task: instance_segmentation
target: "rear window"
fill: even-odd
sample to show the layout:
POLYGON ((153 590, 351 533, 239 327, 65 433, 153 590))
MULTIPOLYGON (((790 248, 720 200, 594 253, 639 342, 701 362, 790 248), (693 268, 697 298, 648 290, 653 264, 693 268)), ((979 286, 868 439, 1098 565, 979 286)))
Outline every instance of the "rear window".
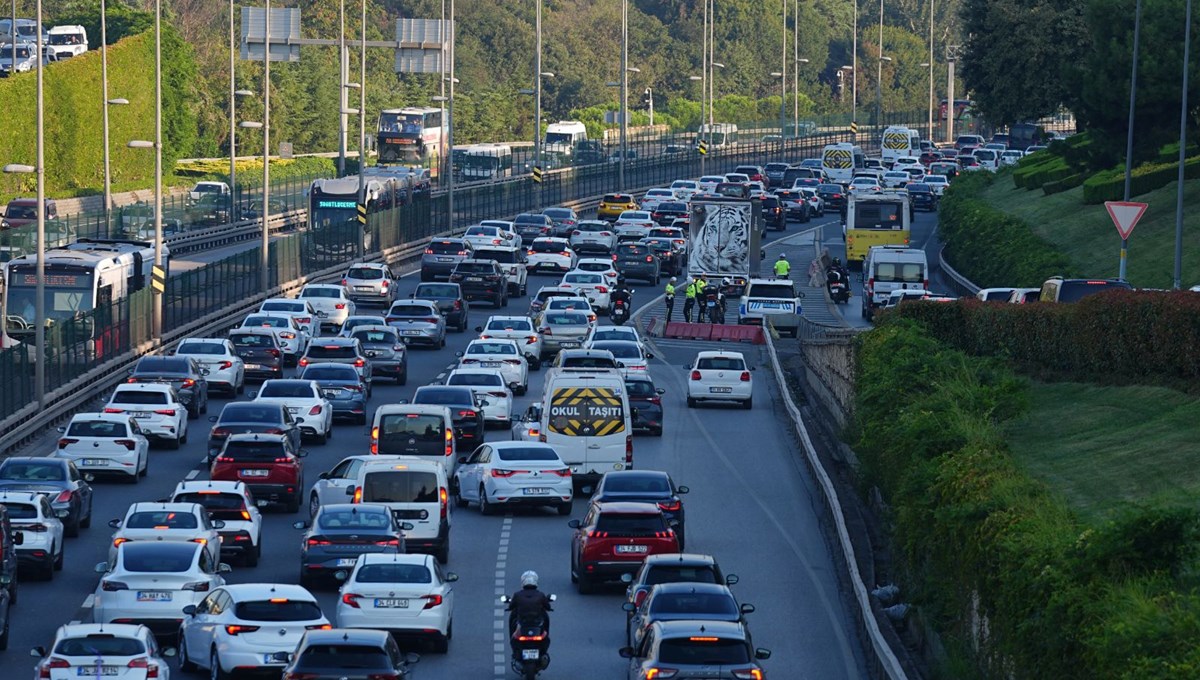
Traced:
POLYGON ((204 507, 211 519, 247 521, 248 517, 243 497, 237 494, 214 492, 188 492, 175 495, 174 502, 196 503, 204 507))
POLYGON ((569 313, 558 313, 552 314, 548 313, 545 318, 547 323, 553 325, 587 325, 588 321, 587 317, 581 314, 569 313))
POLYGON ((6 506, 10 520, 15 520, 38 519, 38 508, 32 504, 26 503, 5 502, 0 504, 6 506))
POLYGON ((429 244, 428 249, 436 254, 448 254, 465 255, 465 248, 461 243, 446 241, 434 241, 429 244))
POLYGON ((281 422, 282 417, 280 408, 276 406, 255 405, 247 404, 229 404, 222 410, 219 422, 252 422, 275 423, 281 422))
POLYGON ((382 270, 377 268, 358 267, 349 269, 347 274, 347 278, 359 280, 380 280, 384 278, 382 270))
POLYGON ((651 613, 675 613, 718 614, 731 616, 736 618, 739 614, 738 608, 729 595, 714 593, 671 593, 655 595, 650 608, 651 613))
POLYGON ((601 284, 604 282, 604 278, 599 275, 587 274, 570 274, 564 277, 564 281, 569 283, 590 284, 601 284))
POLYGON ((182 343, 176 350, 177 354, 192 355, 222 355, 226 354, 226 350, 223 344, 217 343, 200 343, 192 342, 190 343, 182 343))
POLYGON ((745 364, 743 359, 739 357, 705 357, 698 360, 698 368, 701 370, 719 370, 740 371, 745 370, 745 364))
POLYGON ((281 317, 253 316, 247 318, 243 325, 246 326, 255 326, 279 328, 290 328, 289 319, 281 317))
POLYGON ((391 439, 405 439, 414 438, 440 442, 444 439, 444 418, 435 415, 413 414, 389 414, 381 417, 380 426, 380 438, 381 454, 391 439))
POLYGON ((304 298, 342 298, 341 290, 333 288, 306 288, 301 291, 299 297, 304 298))
POLYGON ((641 355, 640 351, 636 345, 630 344, 606 344, 601 347, 597 347, 597 349, 603 349, 612 353, 614 357, 618 358, 635 359, 640 359, 641 355))
POLYGON ((159 510, 161 511, 143 511, 135 512, 126 520, 122 526, 127 529, 194 529, 199 527, 199 523, 195 515, 190 512, 159 510))
POLYGON ((262 304, 260 311, 300 312, 305 312, 306 308, 304 303, 281 302, 266 302, 262 304))
POLYGON ((169 403, 167 394, 162 392, 152 391, 122 390, 117 390, 114 394, 110 403, 123 404, 134 404, 161 405, 169 403))
POLYGON ((625 384, 629 395, 635 397, 650 397, 657 396, 655 388, 652 382, 648 381, 639 380, 637 381, 627 381, 625 384))
POLYGON ((495 272, 494 264, 487 262, 460 262, 454 270, 458 273, 470 273, 491 274, 495 272))
POLYGON ((337 364, 339 365, 315 365, 306 368, 303 373, 303 378, 307 380, 348 380, 357 381, 359 378, 357 371, 353 366, 337 364))
POLYGON ((554 241, 537 240, 532 243, 531 248, 532 252, 545 253, 556 253, 565 251, 569 247, 565 243, 554 241))
POLYGON ((564 358, 560 367, 571 368, 618 368, 615 362, 612 358, 600 356, 578 356, 564 358))
POLYGON ((392 583, 425 584, 432 582, 432 574, 428 568, 422 565, 394 563, 390 564, 372 564, 366 565, 359 569, 354 580, 359 583, 392 583))
POLYGON ((231 340, 234 345, 240 347, 265 348, 274 348, 276 344, 273 335, 259 334, 236 334, 231 336, 231 340))
POLYGON ((603 196, 602 201, 608 203, 628 203, 633 201, 632 196, 619 194, 607 194, 603 196))
POLYGON ((306 383, 275 383, 269 382, 264 384, 258 395, 260 397, 283 398, 315 398, 314 390, 310 384, 306 383))
POLYGON ((751 661, 747 644, 740 640, 713 638, 709 636, 700 636, 691 638, 672 638, 661 640, 658 661, 663 664, 698 665, 709 665, 718 666, 747 664, 751 661))
POLYGON ((792 286, 784 284, 751 284, 747 297, 772 298, 777 298, 790 299, 795 298, 795 293, 792 286))
POLYGON ((466 351, 467 354, 500 355, 516 355, 516 349, 513 345, 505 343, 496 343, 480 342, 471 344, 466 351))
POLYGON ((634 245, 621 245, 616 249, 617 255, 624 257, 638 257, 648 255, 648 249, 646 246, 634 245))
POLYGON ((461 388, 450 388, 432 389, 424 388, 418 390, 413 399, 414 404, 458 406, 474 405, 473 395, 469 389, 461 388))
POLYGON ((496 452, 501 460, 510 461, 558 461, 559 457, 552 448, 544 447, 512 447, 508 448, 497 449, 496 452))
POLYGON ((188 571, 194 561, 197 545, 193 543, 160 543, 156 542, 142 543, 133 542, 124 547, 123 565, 126 570, 137 572, 162 573, 176 573, 188 571))
POLYGON ((667 493, 671 491, 669 483, 665 477, 657 475, 649 475, 636 474, 632 475, 614 475, 604 480, 603 490, 613 492, 644 492, 667 493))
POLYGON ((282 601, 251 601, 236 603, 235 608, 235 618, 251 621, 276 622, 306 621, 322 619, 322 613, 316 602, 310 601, 282 599, 282 601))
POLYGON ((604 512, 597 518, 596 531, 625 536, 639 536, 652 535, 665 531, 666 526, 662 514, 634 513, 612 513, 604 512))
POLYGON ((515 250, 486 249, 480 249, 475 251, 475 258, 484 259, 506 264, 517 263, 518 261, 517 255, 515 250))
POLYGON ((321 529, 361 529, 390 530, 392 527, 390 514, 382 510, 368 510, 360 508, 343 510, 329 510, 323 509, 318 516, 317 523, 321 529))
POLYGON ((451 385, 468 386, 488 386, 505 387, 501 376, 497 373, 454 373, 449 378, 447 384, 451 385))
MULTIPOLYGON (((903 225, 902 216, 902 205, 898 203, 859 202, 854 205, 854 223, 853 228, 878 229, 901 229, 903 225)), ((867 183, 874 183, 873 179, 867 183)))
POLYGON ((366 330, 362 331, 357 331, 352 334, 353 338, 358 340, 363 344, 378 344, 395 343, 397 340, 397 336, 391 332, 380 330, 366 330))
POLYGON ((357 357, 357 353, 354 347, 346 345, 311 345, 307 352, 307 356, 311 358, 352 359, 357 357))
POLYGON ((60 656, 99 657, 121 657, 142 655, 147 651, 142 641, 133 638, 119 637, 109 634, 94 634, 83 637, 77 637, 60 640, 53 650, 53 654, 60 656))
POLYGON ((224 458, 228 458, 237 461, 249 461, 272 462, 276 459, 285 455, 283 445, 279 442, 235 441, 229 441, 221 455, 224 458))
POLYGON ((543 215, 553 218, 570 218, 574 216, 574 212, 570 209, 562 208, 548 208, 543 211, 543 215))
POLYGON ((401 317, 429 316, 433 313, 430 307, 419 305, 397 305, 392 307, 388 316, 401 317))
POLYGON ((459 289, 455 285, 437 284, 426 284, 417 286, 416 297, 421 298, 457 298, 459 295, 459 289))
MULTIPOLYGON (((344 644, 326 645, 311 645, 302 652, 298 661, 299 666, 318 668, 392 670, 389 656, 385 649, 373 646, 344 644)), ((295 674, 301 677, 305 674, 295 674)))
POLYGON ((1087 296, 1113 289, 1130 289, 1129 285, 1122 282, 1096 281, 1064 281, 1061 285, 1058 300, 1060 302, 1075 302, 1087 296))
POLYGON ((487 330, 498 331, 532 331, 532 325, 530 321, 523 319, 517 319, 515 320, 493 320, 488 323, 487 330))
POLYGON ((423 472, 407 470, 388 470, 368 473, 365 480, 362 498, 363 502, 380 503, 437 503, 439 494, 437 475, 431 472, 423 472))
POLYGON ((136 372, 143 373, 149 372, 166 373, 186 373, 190 370, 187 359, 166 357, 145 357, 140 359, 136 367, 136 372))
POLYGON ((577 265, 578 269, 586 271, 593 271, 602 272, 612 270, 611 264, 607 263, 593 262, 582 262, 577 265))
POLYGON ((66 434, 69 436, 109 438, 113 437, 123 437, 127 435, 127 424, 119 422, 97 421, 81 421, 71 423, 66 434))
POLYGON ((873 276, 876 282, 897 283, 922 283, 925 279, 925 266, 917 262, 898 263, 885 262, 875 265, 873 276))
POLYGON ((718 583, 719 581, 713 567, 709 565, 699 566, 681 566, 673 565, 669 566, 655 565, 648 573, 645 580, 645 585, 653 585, 667 583, 685 582, 718 583))
POLYGON ((0 467, 0 479, 27 481, 64 481, 64 470, 62 465, 58 463, 49 463, 23 462, 9 462, 0 467))
POLYGON ((531 214, 524 214, 516 216, 514 224, 520 224, 544 226, 548 219, 545 215, 531 214))

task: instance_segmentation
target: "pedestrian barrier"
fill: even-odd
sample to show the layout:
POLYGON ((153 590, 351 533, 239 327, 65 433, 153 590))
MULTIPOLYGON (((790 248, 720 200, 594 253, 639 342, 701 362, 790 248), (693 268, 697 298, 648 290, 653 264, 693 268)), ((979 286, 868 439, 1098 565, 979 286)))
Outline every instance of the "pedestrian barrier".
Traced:
POLYGON ((690 323, 684 322, 670 322, 666 324, 663 336, 669 338, 697 340, 709 340, 712 334, 713 324, 690 323))
POLYGON ((746 325, 716 324, 712 326, 711 340, 718 341, 744 342, 758 345, 765 344, 764 329, 760 326, 746 325))

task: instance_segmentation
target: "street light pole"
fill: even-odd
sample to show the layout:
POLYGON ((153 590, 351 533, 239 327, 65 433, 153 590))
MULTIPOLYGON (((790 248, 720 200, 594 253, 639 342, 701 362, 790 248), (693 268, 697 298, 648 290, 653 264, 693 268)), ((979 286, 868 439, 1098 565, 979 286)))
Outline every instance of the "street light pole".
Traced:
MULTIPOLYGON (((104 189, 103 193, 105 229, 111 229, 112 223, 111 170, 110 159, 109 118, 108 103, 109 105, 107 62, 106 7, 106 0, 100 0, 101 61, 103 116, 103 153, 104 189)), ((15 22, 13 28, 13 41, 15 44, 15 22)))
MULTIPOLYGON (((366 32, 367 0, 361 0, 360 33, 360 43, 359 116, 360 129, 358 144, 359 152, 358 175, 358 188, 357 192, 359 205, 366 207, 367 201, 365 186, 366 148, 365 119, 366 114, 365 101, 366 79, 366 32)), ((366 225, 364 224, 357 230, 356 247, 356 255, 360 259, 365 255, 365 245, 364 241, 366 225)))
POLYGON ((542 154, 540 126, 542 115, 541 111, 542 71, 542 39, 541 24, 543 4, 542 0, 537 0, 535 15, 535 61, 534 65, 535 83, 534 156, 534 165, 539 168, 542 163, 542 154))
POLYGON ((798 135, 799 101, 799 64, 800 64, 798 44, 799 44, 799 21, 800 15, 799 4, 799 0, 795 0, 795 5, 793 21, 793 95, 794 103, 793 112, 794 134, 798 135))
POLYGON ((883 51, 883 30, 884 8, 883 0, 880 0, 879 42, 879 58, 877 64, 877 113, 875 123, 877 127, 881 127, 883 123, 882 118, 882 91, 881 87, 882 77, 882 64, 884 60, 883 51))
MULTIPOLYGON (((162 70, 161 47, 161 0, 155 0, 155 180, 154 203, 154 253, 155 265, 160 268, 164 268, 162 217, 162 173, 163 167, 162 155, 163 151, 162 126, 162 70)), ((152 338, 157 342, 162 340, 162 330, 163 294, 153 294, 152 338)))
POLYGON ((933 139, 933 119, 934 91, 933 80, 934 76, 933 72, 935 59, 934 58, 934 0, 930 0, 930 21, 929 46, 930 52, 928 68, 929 68, 929 101, 927 125, 930 143, 932 143, 933 139))
POLYGON ((627 106, 628 82, 628 0, 622 0, 621 18, 622 22, 621 66, 620 139, 620 153, 618 190, 624 190, 625 186, 628 124, 628 110, 627 106))
POLYGON ((782 0, 782 29, 781 70, 780 74, 781 86, 780 129, 781 138, 784 136, 786 124, 787 58, 787 43, 788 33, 787 29, 788 9, 788 0, 782 0))
POLYGON ((454 93, 456 81, 455 76, 455 54, 456 50, 455 5, 454 0, 450 0, 449 6, 450 10, 450 36, 449 59, 449 121, 447 127, 447 139, 448 153, 451 159, 451 169, 448 180, 448 195, 447 200, 450 228, 454 229, 454 188, 453 155, 454 133, 454 93))
POLYGON ((852 0, 853 10, 852 49, 852 58, 851 65, 853 78, 852 79, 852 114, 851 118, 852 122, 857 122, 857 41, 858 19, 858 0, 852 0))
POLYGON ((238 211, 236 173, 236 105, 235 60, 235 11, 234 0, 230 0, 229 5, 229 141, 230 163, 229 179, 230 193, 230 222, 238 222, 238 211))
MULTIPOLYGON (((1123 200, 1128 202, 1131 196, 1131 180, 1136 94, 1139 59, 1140 29, 1142 0, 1137 0, 1135 10, 1131 80, 1128 113, 1127 136, 1124 183, 1123 200)), ((1126 276, 1126 263, 1128 242, 1127 238, 1122 240, 1120 255, 1118 278, 1124 280, 1126 276)))
POLYGON ((339 0, 339 60, 340 84, 342 85, 339 89, 339 150, 337 171, 338 177, 344 177, 346 168, 346 158, 348 143, 348 116, 345 112, 348 107, 348 91, 344 85, 348 82, 349 58, 346 45, 345 28, 345 0, 339 0))
POLYGON ((264 93, 263 144, 263 179, 262 208, 259 212, 261 217, 260 264, 260 284, 261 292, 266 293, 270 286, 269 230, 270 206, 269 200, 270 190, 269 152, 270 142, 270 0, 265 0, 264 25, 264 77, 263 81, 264 93))
MULTIPOLYGON (((40 409, 45 405, 45 368, 47 360, 45 338, 45 199, 44 126, 44 65, 41 57, 43 48, 42 27, 42 0, 36 0, 37 59, 36 92, 36 135, 37 243, 35 328, 36 359, 35 370, 35 395, 40 409)), ((15 18, 11 27, 11 37, 15 45, 17 32, 15 18)), ((15 57, 11 65, 15 76, 15 57)))
POLYGON ((1175 244, 1173 282, 1173 287, 1177 290, 1181 289, 1183 237, 1183 193, 1185 165, 1186 129, 1188 105, 1188 93, 1190 54, 1190 35, 1192 0, 1187 0, 1185 14, 1185 34, 1183 60, 1183 71, 1181 93, 1179 159, 1177 186, 1175 227, 1175 244))

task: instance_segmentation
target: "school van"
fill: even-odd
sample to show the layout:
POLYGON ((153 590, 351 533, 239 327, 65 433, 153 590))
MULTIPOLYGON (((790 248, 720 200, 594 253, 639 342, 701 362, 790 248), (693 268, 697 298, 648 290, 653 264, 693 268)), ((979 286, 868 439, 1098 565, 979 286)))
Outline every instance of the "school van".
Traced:
POLYGON ((863 319, 872 320, 875 309, 884 306, 894 290, 918 289, 927 291, 929 282, 929 270, 926 255, 923 250, 893 245, 871 247, 866 256, 863 267, 864 291, 862 306, 863 319))
POLYGON ((619 374, 599 373, 564 373, 547 381, 541 415, 539 440, 551 445, 570 468, 577 487, 593 487, 603 474, 611 470, 631 469, 633 465, 632 415, 624 382, 619 374))
POLYGON ((371 445, 370 452, 374 455, 401 455, 412 456, 440 463, 446 470, 446 475, 452 477, 456 467, 457 455, 452 416, 448 407, 437 405, 409 404, 385 404, 376 408, 371 433, 371 445))
POLYGON ((451 512, 449 506, 450 485, 446 469, 440 462, 412 456, 382 456, 377 460, 373 460, 362 465, 355 480, 347 488, 346 493, 353 503, 369 503, 387 506, 398 521, 410 523, 414 528, 405 532, 406 551, 433 554, 440 564, 447 563, 450 545, 451 512))

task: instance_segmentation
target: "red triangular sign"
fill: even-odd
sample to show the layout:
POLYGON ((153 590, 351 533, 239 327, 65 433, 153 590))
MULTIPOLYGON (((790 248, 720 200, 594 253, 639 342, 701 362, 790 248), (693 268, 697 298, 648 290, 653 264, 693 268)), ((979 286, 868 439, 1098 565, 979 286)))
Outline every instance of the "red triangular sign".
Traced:
POLYGON ((1140 219, 1148 208, 1148 204, 1135 202, 1105 201, 1105 206, 1118 232, 1122 239, 1128 239, 1140 219))

